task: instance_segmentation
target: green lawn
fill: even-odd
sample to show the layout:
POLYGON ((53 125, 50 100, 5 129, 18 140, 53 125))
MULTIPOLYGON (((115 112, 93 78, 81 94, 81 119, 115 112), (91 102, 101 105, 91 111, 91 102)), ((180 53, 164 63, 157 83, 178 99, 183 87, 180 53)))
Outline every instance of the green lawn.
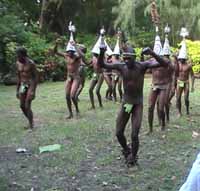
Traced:
MULTIPOLYGON (((139 162, 140 166, 128 169, 120 157, 120 148, 115 136, 115 120, 119 105, 104 100, 104 109, 98 108, 94 111, 87 110, 90 106, 88 94, 88 82, 80 98, 80 107, 81 115, 80 119, 66 120, 67 111, 66 107, 63 82, 40 84, 37 90, 37 95, 36 99, 33 103, 33 109, 35 116, 36 129, 32 132, 23 129, 27 122, 20 110, 18 101, 15 97, 15 87, 0 86, 0 191, 28 191, 34 188, 34 191, 123 191, 178 191, 178 189, 183 182, 200 147, 199 137, 195 138, 192 137, 193 131, 200 133, 200 123, 199 119, 200 113, 200 104, 199 99, 200 91, 199 87, 200 83, 197 81, 196 86, 197 90, 190 95, 191 103, 191 116, 186 118, 185 114, 181 119, 177 118, 174 100, 173 100, 171 112, 171 121, 166 132, 162 133, 157 125, 157 116, 155 120, 154 134, 150 136, 145 135, 148 130, 147 115, 147 96, 149 91, 150 81, 148 78, 145 82, 144 96, 144 107, 143 124, 140 135, 140 141, 139 162), (44 146, 51 144, 62 144, 61 150, 56 152, 39 154, 39 146, 44 146), (15 150, 20 147, 25 148, 30 152, 24 154, 16 154, 15 150)), ((126 134, 130 139, 130 124, 128 124, 126 134)), ((102 91, 102 95, 105 95, 105 85, 102 91)))

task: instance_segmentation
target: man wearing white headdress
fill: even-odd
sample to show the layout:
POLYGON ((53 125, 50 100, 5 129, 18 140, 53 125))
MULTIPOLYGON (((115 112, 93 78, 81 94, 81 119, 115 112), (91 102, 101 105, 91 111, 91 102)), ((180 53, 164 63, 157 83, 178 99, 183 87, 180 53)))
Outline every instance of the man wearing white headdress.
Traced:
MULTIPOLYGON (((168 87, 169 81, 169 74, 170 73, 166 72, 166 68, 162 67, 157 67, 159 68, 153 68, 152 71, 152 86, 150 92, 149 98, 148 115, 149 129, 149 133, 152 133, 153 131, 153 126, 154 110, 156 102, 159 100, 157 108, 158 113, 158 117, 160 121, 161 125, 161 130, 165 130, 165 114, 164 109, 166 101, 166 91, 168 87)), ((156 28, 156 32, 157 32, 155 39, 154 50, 155 53, 161 56, 163 56, 163 51, 162 46, 159 35, 158 34, 158 28, 156 28)), ((168 58, 168 63, 169 63, 168 67, 171 67, 171 63, 168 58)), ((168 52, 164 54, 169 54, 169 52, 168 48, 164 50, 168 52)))
POLYGON ((90 65, 93 69, 93 73, 94 72, 90 83, 89 92, 90 99, 91 105, 91 109, 95 109, 94 96, 93 92, 96 86, 96 93, 98 100, 100 108, 101 107, 103 107, 102 100, 100 92, 100 90, 104 80, 103 74, 103 70, 97 64, 97 60, 99 53, 100 55, 100 50, 99 48, 101 41, 103 34, 104 36, 105 30, 102 28, 100 31, 100 35, 97 41, 92 50, 92 59, 90 63, 90 65))
POLYGON ((188 63, 187 58, 188 60, 187 51, 186 42, 185 37, 188 36, 188 33, 186 28, 182 28, 180 34, 183 38, 182 43, 181 41, 181 46, 178 57, 178 70, 177 89, 177 99, 176 103, 178 111, 179 116, 183 115, 182 114, 181 109, 181 99, 183 91, 184 91, 184 95, 186 110, 187 115, 189 115, 189 77, 191 74, 191 78, 193 81, 194 76, 192 68, 192 65, 188 63))
POLYGON ((143 94, 144 76, 147 69, 153 68, 161 66, 168 66, 168 62, 167 62, 155 53, 149 48, 145 48, 142 52, 142 54, 146 54, 150 55, 156 59, 154 60, 143 62, 136 62, 136 55, 134 49, 131 47, 127 47, 126 51, 123 54, 123 60, 124 61, 110 64, 106 63, 104 58, 104 54, 106 50, 106 46, 102 40, 101 46, 101 50, 100 55, 98 59, 98 65, 103 68, 106 68, 119 71, 123 78, 123 84, 124 92, 123 99, 120 110, 117 117, 116 124, 116 135, 119 142, 122 148, 122 152, 125 158, 127 165, 136 165, 137 163, 138 156, 137 156, 139 148, 139 134, 141 126, 143 109, 143 94), (125 134, 124 134, 126 126, 129 120, 131 117, 131 147, 127 144, 127 140, 125 134))
POLYGON ((82 53, 76 44, 73 37, 73 33, 75 32, 75 27, 70 21, 69 28, 68 26, 70 33, 70 39, 68 43, 66 48, 66 52, 62 53, 63 52, 58 52, 57 48, 59 43, 59 40, 56 41, 56 44, 54 48, 54 52, 58 55, 64 57, 67 63, 67 66, 66 64, 68 74, 67 75, 67 79, 65 88, 66 94, 66 99, 67 105, 69 112, 69 117, 68 115, 67 119, 73 118, 72 103, 72 101, 74 105, 76 110, 76 114, 79 115, 79 111, 77 97, 76 95, 79 87, 80 82, 80 78, 79 69, 81 62, 82 53))
POLYGON ((173 88, 172 87, 174 83, 175 79, 175 67, 173 63, 170 58, 171 53, 170 48, 169 40, 168 39, 168 35, 170 31, 170 29, 168 25, 167 25, 164 30, 165 34, 165 39, 163 47, 162 54, 165 60, 166 59, 170 61, 168 62, 171 62, 171 64, 166 69, 167 74, 166 78, 168 75, 168 86, 166 90, 165 103, 164 101, 165 107, 166 121, 169 122, 169 118, 170 102, 170 98, 171 92, 173 88))

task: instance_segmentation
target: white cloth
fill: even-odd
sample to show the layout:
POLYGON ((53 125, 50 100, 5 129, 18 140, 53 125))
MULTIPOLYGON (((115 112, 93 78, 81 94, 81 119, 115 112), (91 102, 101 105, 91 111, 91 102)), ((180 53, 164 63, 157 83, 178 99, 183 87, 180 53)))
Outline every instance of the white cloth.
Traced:
POLYGON ((199 153, 194 163, 193 164, 192 168, 188 176, 186 181, 182 186, 179 191, 200 191, 200 153, 199 153))

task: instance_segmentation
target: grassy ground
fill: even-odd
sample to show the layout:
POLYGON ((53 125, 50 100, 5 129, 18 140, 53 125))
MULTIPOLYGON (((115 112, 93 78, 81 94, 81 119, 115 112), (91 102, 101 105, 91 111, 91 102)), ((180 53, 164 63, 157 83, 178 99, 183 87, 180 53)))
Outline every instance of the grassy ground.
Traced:
MULTIPOLYGON (((22 129, 27 123, 20 110, 18 105, 18 101, 15 97, 15 87, 10 87, 0 86, 0 191, 26 191, 32 188, 36 191, 116 191, 177 191, 180 186, 183 182, 200 147, 199 137, 196 138, 192 137, 193 131, 200 133, 199 125, 200 105, 199 100, 200 90, 198 89, 190 95, 191 103, 191 117, 184 116, 180 119, 177 118, 174 104, 174 100, 172 104, 171 117, 171 121, 166 132, 162 134, 158 125, 157 119, 155 119, 154 135, 149 136, 145 135, 148 130, 147 117, 147 97, 149 89, 150 80, 145 80, 144 99, 144 109, 143 124, 140 135, 140 141, 139 162, 140 166, 128 169, 121 158, 120 148, 115 137, 115 120, 119 105, 104 100, 104 109, 97 108, 95 111, 89 111, 88 82, 80 98, 80 102, 81 118, 68 121, 65 118, 67 111, 64 96, 64 85, 62 82, 41 84, 37 90, 37 97, 33 104, 33 108, 35 115, 35 121, 36 129, 32 132, 22 129), (57 143, 63 145, 60 151, 49 153, 39 154, 39 146, 43 146, 57 143), (29 152, 25 154, 18 154, 14 151, 20 147, 26 148, 29 152)), ((126 133, 130 138, 130 125, 128 125, 126 133)), ((200 85, 198 81, 196 87, 200 85)))

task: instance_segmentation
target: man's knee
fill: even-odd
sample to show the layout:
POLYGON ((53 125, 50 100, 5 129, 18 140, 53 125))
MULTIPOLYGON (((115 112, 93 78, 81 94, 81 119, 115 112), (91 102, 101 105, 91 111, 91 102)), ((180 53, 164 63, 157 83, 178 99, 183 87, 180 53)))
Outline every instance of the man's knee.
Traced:
POLYGON ((148 111, 149 113, 153 113, 154 111, 154 106, 150 104, 148 107, 148 111))
POLYGON ((186 98, 185 101, 185 105, 189 105, 189 99, 186 98))
POLYGON ((96 95, 100 95, 100 89, 98 89, 100 88, 96 89, 96 95))
POLYGON ((71 97, 72 101, 76 101, 77 99, 76 94, 72 94, 71 97))
POLYGON ((66 100, 70 100, 71 98, 70 94, 68 92, 66 95, 66 100))
POLYGON ((20 108, 23 110, 25 110, 25 103, 20 103, 20 108))
POLYGON ((31 101, 25 101, 25 103, 20 104, 20 106, 22 110, 26 110, 26 111, 30 110, 31 105, 31 101))
POLYGON ((123 129, 118 126, 117 125, 116 132, 116 136, 119 140, 124 134, 124 133, 123 129))
POLYGON ((139 135, 138 137, 139 132, 132 132, 132 142, 138 143, 139 141, 139 135))

